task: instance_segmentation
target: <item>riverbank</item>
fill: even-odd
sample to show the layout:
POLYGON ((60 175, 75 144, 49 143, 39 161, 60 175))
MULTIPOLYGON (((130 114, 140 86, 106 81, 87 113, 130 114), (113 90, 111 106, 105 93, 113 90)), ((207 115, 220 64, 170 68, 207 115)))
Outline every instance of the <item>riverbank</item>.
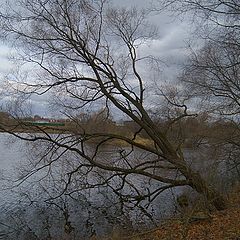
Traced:
POLYGON ((164 240, 227 240, 240 240, 240 223, 239 219, 240 215, 240 185, 229 195, 229 207, 227 210, 215 212, 210 214, 207 218, 202 218, 197 219, 190 216, 182 216, 182 218, 176 219, 172 219, 165 222, 160 226, 151 230, 133 234, 129 236, 119 236, 122 234, 116 233, 112 233, 112 236, 96 239, 99 240, 164 240))

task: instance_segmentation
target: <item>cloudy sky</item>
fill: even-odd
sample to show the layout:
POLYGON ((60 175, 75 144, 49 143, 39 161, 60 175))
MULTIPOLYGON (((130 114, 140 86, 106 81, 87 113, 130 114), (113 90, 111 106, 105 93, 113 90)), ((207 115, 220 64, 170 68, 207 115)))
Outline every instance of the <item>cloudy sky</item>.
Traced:
MULTIPOLYGON (((170 13, 163 12, 156 14, 152 14, 150 21, 154 23, 158 28, 158 37, 150 42, 144 49, 144 45, 142 50, 150 54, 156 55, 160 57, 165 63, 162 78, 170 80, 169 79, 173 80, 176 76, 177 72, 181 69, 181 65, 188 54, 186 47, 188 43, 190 36, 191 29, 190 25, 186 19, 180 21, 170 16, 170 13)), ((8 73, 14 67, 13 63, 9 60, 9 56, 12 54, 13 50, 5 43, 0 43, 0 73, 1 81, 4 81, 5 77, 8 73)), ((38 98, 40 97, 32 97, 33 110, 35 114, 36 113, 43 115, 49 115, 49 112, 47 108, 47 102, 46 97, 38 98)), ((152 0, 112 0, 116 6, 125 6, 129 8, 130 4, 139 8, 143 7, 145 8, 149 7, 152 0)))

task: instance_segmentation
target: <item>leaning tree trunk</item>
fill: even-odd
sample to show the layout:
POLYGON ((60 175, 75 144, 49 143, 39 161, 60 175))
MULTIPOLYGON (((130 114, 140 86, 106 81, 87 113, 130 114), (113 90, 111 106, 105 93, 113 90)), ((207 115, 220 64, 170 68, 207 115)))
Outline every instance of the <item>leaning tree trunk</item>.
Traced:
POLYGON ((226 200, 221 193, 212 188, 206 182, 200 175, 201 174, 195 174, 195 175, 190 186, 198 192, 198 193, 203 194, 210 203, 211 204, 218 210, 223 210, 227 208, 227 202, 226 200))
POLYGON ((147 114, 143 118, 147 123, 141 122, 141 125, 149 135, 152 138, 162 151, 167 161, 174 165, 184 176, 189 183, 188 185, 201 194, 206 197, 210 204, 211 204, 218 210, 223 210, 227 208, 227 200, 223 197, 221 193, 219 192, 209 184, 207 182, 200 174, 192 169, 185 160, 183 154, 178 152, 168 140, 165 134, 158 130, 157 126, 151 121, 147 114))
POLYGON ((212 205, 218 210, 223 210, 227 208, 227 201, 220 192, 215 189, 211 186, 207 182, 198 172, 194 172, 193 170, 186 166, 186 161, 183 167, 182 165, 183 168, 181 169, 180 170, 189 181, 189 186, 190 186, 199 193, 203 195, 209 202, 212 205))

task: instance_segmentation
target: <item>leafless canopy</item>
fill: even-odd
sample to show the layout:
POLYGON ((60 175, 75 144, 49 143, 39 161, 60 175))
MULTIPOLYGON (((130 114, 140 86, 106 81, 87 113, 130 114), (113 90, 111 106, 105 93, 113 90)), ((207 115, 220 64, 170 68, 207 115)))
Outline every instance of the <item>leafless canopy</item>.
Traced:
MULTIPOLYGON (((1 23, 2 33, 18 47, 24 62, 28 62, 34 69, 28 78, 14 86, 18 93, 29 94, 43 94, 54 89, 56 92, 55 96, 65 109, 80 110, 85 106, 97 101, 104 101, 107 108, 110 103, 127 116, 138 126, 138 130, 130 137, 123 134, 104 133, 98 132, 90 134, 82 131, 64 135, 52 135, 42 130, 42 134, 36 134, 18 135, 18 137, 32 142, 48 142, 49 146, 33 172, 29 173, 26 178, 38 169, 49 168, 56 162, 67 157, 66 153, 70 152, 78 157, 79 161, 70 172, 67 172, 64 190, 61 194, 71 194, 73 180, 74 176, 80 176, 81 172, 87 174, 94 171, 99 175, 102 171, 107 173, 107 177, 101 176, 101 182, 86 185, 91 187, 101 184, 111 186, 117 194, 121 195, 124 187, 132 188, 134 194, 126 198, 132 197, 137 202, 147 198, 151 201, 161 192, 166 189, 177 186, 189 185, 198 192, 203 194, 214 204, 217 209, 223 209, 225 205, 224 200, 219 193, 212 189, 199 174, 193 171, 186 161, 180 147, 170 143, 166 134, 152 121, 144 106, 145 85, 149 83, 149 77, 140 68, 145 68, 151 57, 141 56, 141 47, 154 37, 155 29, 146 22, 147 12, 134 9, 119 9, 111 8, 105 0, 92 1, 88 0, 19 0, 13 3, 5 3, 1 10, 1 23), (152 181, 164 183, 152 191, 140 192, 131 180, 131 175, 142 176, 152 181), (114 146, 114 154, 101 155, 101 146, 114 139, 125 143, 126 149, 114 146), (137 140, 138 135, 144 130, 150 140, 149 144, 142 143, 137 140), (137 154, 133 154, 136 149, 143 152, 144 159, 137 158, 137 154), (117 188, 112 183, 116 177, 123 183, 117 188), (94 138, 95 145, 94 149, 89 147, 89 143, 94 138), (47 156, 49 161, 44 160, 47 156)), ((181 109, 180 114, 186 116, 186 105, 174 105, 181 109)))

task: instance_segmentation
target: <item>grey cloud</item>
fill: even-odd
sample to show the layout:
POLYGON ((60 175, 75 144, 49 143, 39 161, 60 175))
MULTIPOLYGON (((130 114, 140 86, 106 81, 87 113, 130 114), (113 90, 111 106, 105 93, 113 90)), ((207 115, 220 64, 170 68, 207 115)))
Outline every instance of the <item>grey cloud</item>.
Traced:
POLYGON ((2 76, 12 69, 14 67, 13 63, 9 60, 9 56, 14 52, 11 48, 3 44, 0 44, 0 76, 2 76))
MULTIPOLYGON (((158 34, 156 38, 149 41, 141 47, 141 55, 152 55, 160 58, 164 62, 165 62, 163 74, 165 79, 167 78, 171 79, 176 79, 177 74, 179 73, 180 67, 184 62, 189 54, 187 47, 192 31, 192 25, 189 20, 187 16, 183 19, 177 19, 169 14, 169 12, 162 12, 160 13, 154 12, 150 14, 149 21, 158 27, 158 34)), ((113 0, 113 3, 118 6, 135 6, 141 8, 148 8, 151 6, 152 0, 113 0)))
MULTIPOLYGON (((166 64, 165 69, 163 72, 163 78, 174 79, 179 71, 179 66, 186 58, 189 53, 185 47, 190 35, 190 25, 186 19, 182 22, 172 18, 166 13, 159 14, 152 14, 149 20, 159 28, 159 32, 158 37, 152 40, 141 46, 141 50, 142 54, 150 54, 161 58, 166 64)), ((5 45, 0 45, 0 76, 2 76, 8 72, 14 65, 8 60, 8 56, 12 50, 5 45)), ((149 7, 152 0, 113 0, 113 4, 116 6, 135 6, 140 8, 145 7, 149 7)), ((35 95, 32 99, 32 104, 34 107, 34 112, 46 113, 47 109, 47 98, 36 98, 35 95)))
POLYGON ((134 7, 145 8, 150 7, 150 5, 152 1, 153 0, 112 0, 113 5, 123 7, 128 7, 132 6, 134 7))

